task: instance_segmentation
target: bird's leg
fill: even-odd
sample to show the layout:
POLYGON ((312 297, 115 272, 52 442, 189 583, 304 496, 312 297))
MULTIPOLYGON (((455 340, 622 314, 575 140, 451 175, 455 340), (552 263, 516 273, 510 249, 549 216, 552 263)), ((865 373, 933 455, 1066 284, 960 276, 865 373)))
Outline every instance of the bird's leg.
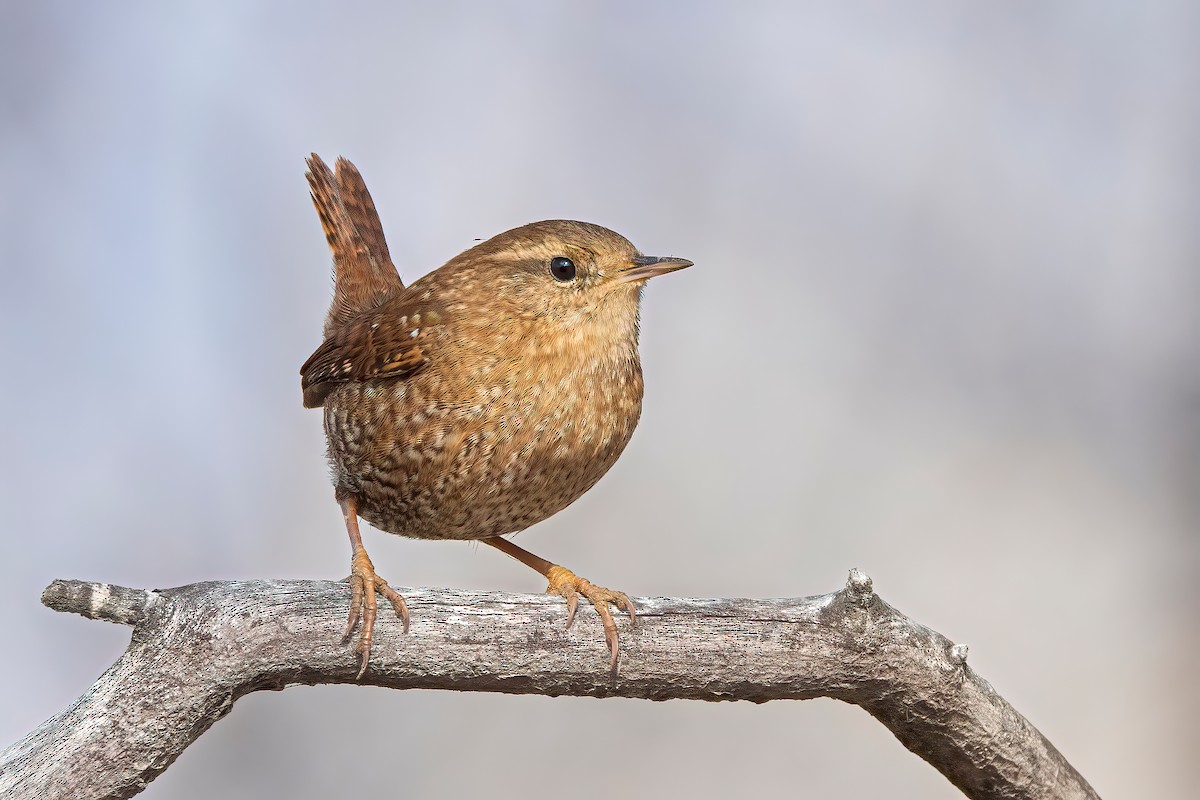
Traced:
POLYGON ((615 670, 618 657, 618 636, 617 627, 608 606, 611 604, 627 612, 632 626, 636 620, 634 605, 624 593, 597 586, 561 566, 551 563, 499 536, 483 538, 483 542, 509 555, 545 576, 549 582, 546 593, 559 595, 565 598, 568 608, 568 618, 566 627, 570 627, 575 617, 579 594, 589 600, 600 615, 611 654, 610 666, 615 670))
POLYGON ((355 650, 362 662, 356 679, 362 677, 368 666, 377 609, 375 593, 379 592, 388 600, 403 623, 403 631, 407 633, 409 626, 409 617, 405 602, 400 594, 390 587, 386 580, 376 574, 372 563, 362 543, 355 500, 350 498, 339 500, 352 548, 352 568, 349 580, 352 594, 348 620, 342 639, 348 640, 358 622, 362 619, 362 627, 355 650))

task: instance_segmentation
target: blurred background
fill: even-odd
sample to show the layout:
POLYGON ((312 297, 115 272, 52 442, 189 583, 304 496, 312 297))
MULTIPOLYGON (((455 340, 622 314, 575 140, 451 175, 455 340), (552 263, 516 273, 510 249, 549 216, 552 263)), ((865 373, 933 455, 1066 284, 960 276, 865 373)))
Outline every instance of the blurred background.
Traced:
MULTIPOLYGON (((519 537, 520 544, 630 595, 794 597, 838 589, 851 566, 865 570, 887 602, 971 649, 971 665, 1043 731, 1105 797, 1185 797, 1200 779, 1196 758, 1200 480, 1200 50, 1200 6, 1186 1, 966 4, 921 0, 911 3, 383 3, 6 3, 0 28, 0 321, 4 368, 0 398, 0 612, 7 654, 0 662, 0 747, 71 703, 125 648, 128 629, 44 610, 38 594, 56 576, 148 587, 247 577, 343 578, 349 550, 327 478, 319 413, 301 409, 297 367, 316 346, 329 294, 329 257, 303 178, 305 155, 348 156, 361 168, 380 208, 394 259, 408 282, 483 238, 537 218, 580 218, 618 229, 646 252, 688 256, 697 267, 651 284, 642 310, 646 405, 639 432, 611 474, 576 505, 519 537)), ((520 798, 573 780, 572 797, 726 797, 785 791, 811 797, 955 798, 958 791, 859 709, 833 702, 714 705, 314 687, 248 696, 147 789, 144 798, 388 796, 520 798)), ((367 549, 393 584, 539 592, 538 576, 486 547, 399 539, 366 530, 367 549)))

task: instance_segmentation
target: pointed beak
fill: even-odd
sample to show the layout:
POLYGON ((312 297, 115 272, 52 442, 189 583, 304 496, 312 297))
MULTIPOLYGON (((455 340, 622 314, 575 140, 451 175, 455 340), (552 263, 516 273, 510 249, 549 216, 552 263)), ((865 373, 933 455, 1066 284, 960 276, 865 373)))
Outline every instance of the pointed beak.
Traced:
POLYGON ((691 261, 687 259, 672 257, 638 256, 633 258, 629 267, 617 273, 614 280, 618 283, 623 283, 644 281, 656 276, 679 270, 694 265, 691 261))

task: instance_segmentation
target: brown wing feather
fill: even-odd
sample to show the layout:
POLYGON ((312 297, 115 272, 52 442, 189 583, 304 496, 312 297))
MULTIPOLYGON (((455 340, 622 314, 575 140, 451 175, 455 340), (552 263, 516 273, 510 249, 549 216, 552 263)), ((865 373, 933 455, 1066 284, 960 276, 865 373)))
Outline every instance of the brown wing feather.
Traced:
POLYGON ((423 367, 429 359, 436 329, 442 322, 442 314, 432 309, 406 309, 402 298, 396 298, 378 309, 360 315, 336 330, 310 357, 301 368, 304 407, 311 408, 321 406, 327 396, 337 385, 348 382, 407 377, 423 367))
POLYGON ((339 159, 337 177, 315 152, 307 161, 308 167, 307 178, 312 191, 311 195, 332 253, 334 265, 334 294, 325 324, 325 336, 330 336, 332 332, 357 314, 380 305, 403 290, 403 284, 390 259, 377 213, 360 175, 350 162, 339 159), (350 198, 349 204, 343 193, 343 185, 350 198))

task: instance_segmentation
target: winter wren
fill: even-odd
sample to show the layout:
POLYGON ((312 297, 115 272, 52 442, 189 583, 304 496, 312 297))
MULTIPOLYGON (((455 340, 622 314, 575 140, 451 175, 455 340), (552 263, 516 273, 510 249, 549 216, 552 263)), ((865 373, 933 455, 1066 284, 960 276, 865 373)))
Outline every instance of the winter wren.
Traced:
POLYGON ((352 546, 351 605, 345 638, 362 622, 357 648, 361 676, 369 663, 377 592, 389 600, 407 628, 408 616, 402 597, 377 575, 360 539, 358 516, 385 532, 425 539, 481 540, 539 571, 550 581, 547 591, 565 597, 572 623, 580 594, 589 600, 602 618, 614 670, 618 653, 617 630, 609 604, 635 615, 627 595, 600 587, 501 538, 549 517, 577 499, 603 476, 625 448, 639 419, 643 390, 638 344, 640 298, 646 279, 692 265, 685 259, 643 256, 626 238, 598 225, 562 220, 536 222, 505 232, 470 249, 406 288, 392 264, 373 203, 358 170, 341 158, 335 174, 313 153, 307 180, 334 258, 334 296, 324 329, 325 340, 301 368, 304 406, 322 406, 333 480, 352 546))

